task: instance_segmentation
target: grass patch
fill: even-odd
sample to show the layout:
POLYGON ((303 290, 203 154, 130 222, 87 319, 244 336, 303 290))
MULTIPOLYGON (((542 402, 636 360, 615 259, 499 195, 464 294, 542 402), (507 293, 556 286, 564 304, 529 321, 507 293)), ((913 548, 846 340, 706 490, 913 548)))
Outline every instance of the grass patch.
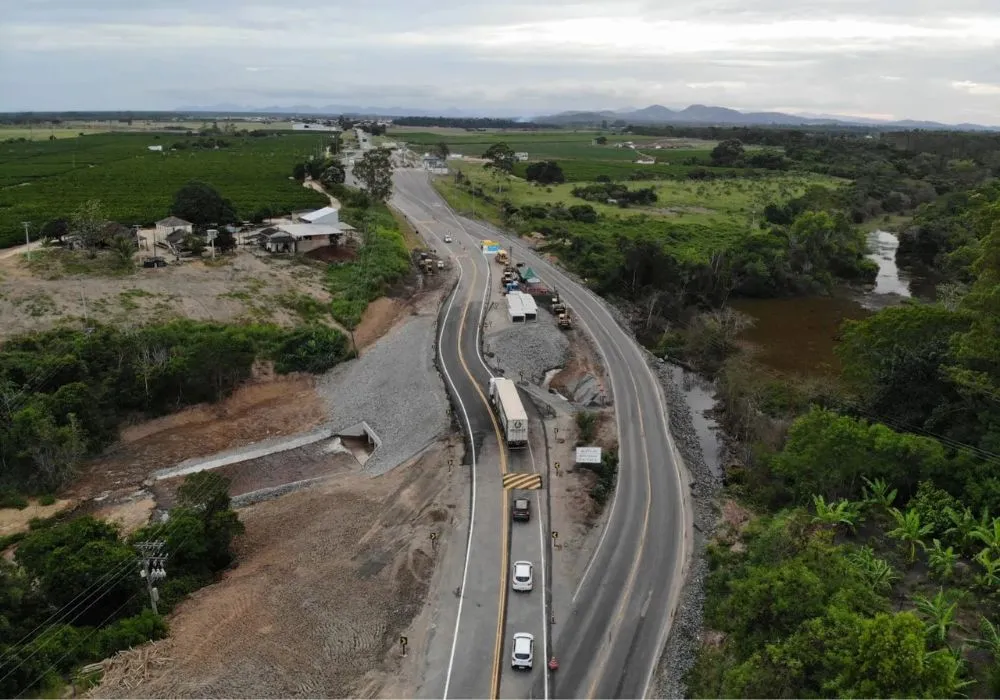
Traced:
POLYGON ((905 215, 887 215, 869 220, 859 225, 859 228, 867 233, 880 230, 897 233, 906 228, 911 222, 914 217, 905 215))
POLYGON ((274 297, 275 302, 294 312, 305 322, 312 322, 321 321, 330 315, 330 305, 302 292, 289 291, 274 297))
POLYGON ((403 215, 394 209, 391 209, 392 214, 399 229, 403 236, 407 249, 411 251, 423 247, 424 244, 416 232, 403 215))
POLYGON ((152 298, 157 296, 156 294, 136 288, 120 291, 119 296, 120 305, 123 309, 130 311, 138 309, 139 305, 136 300, 142 298, 152 298))
POLYGON ((58 312, 58 308, 51 296, 43 292, 36 292, 16 300, 13 303, 31 317, 39 317, 54 314, 58 312))
POLYGON ((41 248, 24 255, 25 264, 32 274, 43 279, 54 280, 73 275, 96 277, 122 277, 134 274, 137 269, 133 266, 124 266, 119 258, 109 251, 99 251, 92 257, 88 252, 56 248, 41 248))

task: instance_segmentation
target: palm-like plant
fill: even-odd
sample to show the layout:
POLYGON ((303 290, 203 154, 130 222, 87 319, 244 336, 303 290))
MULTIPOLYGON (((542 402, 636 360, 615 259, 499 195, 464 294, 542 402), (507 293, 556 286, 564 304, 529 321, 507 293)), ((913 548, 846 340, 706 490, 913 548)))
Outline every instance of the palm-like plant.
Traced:
POLYGON ((995 559, 989 549, 983 549, 973 559, 984 569, 976 578, 976 582, 981 586, 985 588, 996 588, 1000 583, 1000 559, 995 559))
POLYGON ((924 619, 926 628, 929 638, 935 641, 942 646, 946 644, 949 631, 956 624, 956 613, 958 605, 943 594, 943 590, 939 590, 933 599, 920 595, 915 595, 912 599, 918 611, 924 619))
POLYGON ((897 526, 886 534, 890 537, 899 540, 909 545, 909 562, 913 563, 916 558, 916 550, 918 546, 922 549, 926 548, 922 539, 932 531, 932 526, 922 524, 919 512, 914 509, 909 509, 904 513, 893 507, 890 512, 897 526))
POLYGON ((952 525, 945 533, 955 541, 960 551, 968 556, 972 555, 979 542, 975 533, 981 529, 988 528, 992 521, 986 508, 982 510, 981 515, 977 518, 971 508, 967 507, 960 511, 947 507, 945 512, 952 525))
POLYGON ((834 526, 844 525, 853 531, 860 516, 859 505, 842 498, 838 502, 827 503, 822 495, 813 496, 815 512, 813 522, 834 526))
POLYGON ((974 539, 982 543, 992 552, 996 552, 1000 551, 1000 518, 995 518, 987 525, 983 525, 976 528, 971 534, 974 539))
POLYGON ((855 567, 865 582, 873 591, 881 593, 889 590, 894 582, 900 578, 898 574, 888 562, 876 556, 873 549, 867 545, 848 555, 848 559, 855 567))
POLYGON ((931 546, 928 550, 928 562, 930 567, 934 574, 943 580, 948 580, 954 575, 954 569, 959 557, 952 546, 943 547, 939 539, 934 539, 931 546))
POLYGON ((891 489, 885 480, 881 478, 877 478, 873 481, 863 476, 863 480, 866 485, 863 489, 863 496, 864 502, 870 505, 878 506, 887 511, 893 506, 898 493, 897 489, 891 489))

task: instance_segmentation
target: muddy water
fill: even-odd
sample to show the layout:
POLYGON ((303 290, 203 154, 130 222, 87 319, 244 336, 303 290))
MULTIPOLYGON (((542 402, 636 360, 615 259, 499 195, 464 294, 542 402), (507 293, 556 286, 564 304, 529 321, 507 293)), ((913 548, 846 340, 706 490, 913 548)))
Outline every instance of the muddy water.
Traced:
POLYGON ((913 296, 932 297, 933 287, 917 276, 898 267, 895 260, 898 243, 896 236, 886 231, 875 231, 869 235, 869 257, 879 265, 879 273, 874 288, 864 292, 842 291, 832 296, 779 299, 746 299, 734 301, 732 307, 754 318, 756 323, 741 335, 741 339, 757 350, 759 361, 775 370, 800 374, 836 374, 839 370, 839 363, 834 351, 842 321, 864 319, 876 310, 913 296))
POLYGON ((715 406, 714 391, 712 383, 675 365, 668 365, 672 380, 681 391, 691 412, 693 426, 707 466, 714 475, 721 477, 723 473, 722 464, 722 454, 721 429, 715 420, 705 414, 715 406))

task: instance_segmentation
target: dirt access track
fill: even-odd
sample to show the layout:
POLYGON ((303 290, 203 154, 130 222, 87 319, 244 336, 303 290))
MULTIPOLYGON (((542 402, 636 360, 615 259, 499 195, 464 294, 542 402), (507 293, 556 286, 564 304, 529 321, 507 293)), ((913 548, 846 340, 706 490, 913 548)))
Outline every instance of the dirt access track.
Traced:
POLYGON ((423 607, 440 553, 447 545, 466 500, 467 477, 461 469, 449 474, 445 456, 453 446, 438 442, 415 461, 374 479, 361 473, 341 473, 309 489, 240 510, 247 531, 237 542, 238 567, 227 572, 221 581, 197 592, 170 615, 170 638, 119 655, 108 666, 102 684, 90 692, 92 697, 359 697, 396 696, 415 686, 415 652, 402 659, 398 639, 406 634, 411 649, 419 649, 424 629, 407 629, 423 607))

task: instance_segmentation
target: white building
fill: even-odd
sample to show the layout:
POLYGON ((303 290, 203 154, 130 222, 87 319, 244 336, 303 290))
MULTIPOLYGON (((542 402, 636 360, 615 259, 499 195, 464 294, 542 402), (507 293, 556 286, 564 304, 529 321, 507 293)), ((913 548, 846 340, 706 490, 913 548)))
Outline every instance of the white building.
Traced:
POLYGON ((160 152, 164 151, 163 150, 163 146, 161 145, 151 145, 147 147, 149 151, 160 152))
POLYGON ((185 234, 189 234, 193 232, 193 224, 178 217, 174 216, 170 216, 162 220, 156 222, 155 227, 156 240, 165 240, 167 236, 175 232, 182 232, 185 234))
POLYGON ((524 162, 528 160, 529 156, 528 152, 515 152, 514 155, 516 161, 524 162))
POLYGON ((351 227, 341 224, 282 224, 276 227, 277 231, 269 235, 264 242, 265 249, 273 253, 283 253, 302 254, 320 248, 338 244, 341 238, 351 227))
POLYGON ((298 219, 302 222, 309 224, 322 224, 339 225, 339 209, 335 207, 329 206, 309 213, 300 215, 298 219))
POLYGON ((635 161, 638 164, 646 165, 650 165, 655 164, 656 161, 654 157, 642 155, 635 161))

